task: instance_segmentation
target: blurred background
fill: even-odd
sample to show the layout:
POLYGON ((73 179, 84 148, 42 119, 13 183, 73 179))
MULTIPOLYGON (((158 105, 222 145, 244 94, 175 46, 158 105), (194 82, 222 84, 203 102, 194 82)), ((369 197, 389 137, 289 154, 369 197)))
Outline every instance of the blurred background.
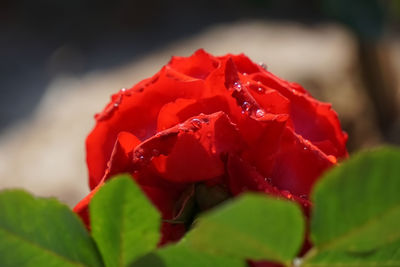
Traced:
POLYGON ((159 70, 173 55, 188 56, 200 47, 216 55, 245 52, 253 61, 265 63, 270 71, 285 79, 300 83, 318 99, 332 103, 340 118, 344 129, 349 133, 348 147, 350 152, 387 143, 400 144, 399 103, 400 99, 400 0, 275 0, 212 0, 194 1, 174 0, 170 1, 154 0, 139 1, 133 0, 96 1, 0 0, 0 188, 21 187, 40 196, 55 196, 72 206, 88 193, 84 143, 86 136, 94 125, 93 115, 104 107, 111 94, 123 87, 129 87, 159 70))

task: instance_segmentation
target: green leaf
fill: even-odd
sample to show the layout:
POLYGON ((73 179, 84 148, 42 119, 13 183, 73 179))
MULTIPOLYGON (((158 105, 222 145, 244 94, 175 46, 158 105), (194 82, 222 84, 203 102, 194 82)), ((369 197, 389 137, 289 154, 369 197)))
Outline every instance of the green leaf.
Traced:
POLYGON ((344 267, 348 266, 355 267, 383 266, 400 266, 400 243, 398 240, 396 243, 383 246, 378 249, 370 251, 364 252, 358 252, 332 251, 327 251, 317 254, 313 257, 306 261, 300 266, 305 267, 307 266, 312 267, 332 267, 339 266, 344 267))
POLYGON ((314 204, 314 208, 311 221, 311 233, 313 242, 319 251, 330 250, 340 250, 353 253, 372 251, 385 244, 394 242, 400 239, 400 150, 396 148, 382 148, 372 152, 366 152, 355 155, 338 167, 328 172, 315 187, 312 197, 314 204))
POLYGON ((229 202, 210 212, 203 217, 199 219, 193 231, 188 234, 187 239, 188 243, 196 249, 211 253, 244 259, 263 260, 269 260, 287 263, 294 258, 301 246, 304 236, 304 222, 300 208, 292 202, 270 198, 265 195, 247 194, 229 202))
POLYGON ((79 218, 66 206, 53 199, 36 198, 26 192, 19 190, 8 190, 0 193, 0 266, 12 267, 61 266, 103 266, 100 256, 93 241, 79 218))
POLYGON ((90 215, 92 234, 97 244, 105 262, 106 266, 125 266, 133 260, 147 253, 155 248, 160 238, 160 224, 161 218, 157 210, 150 202, 139 187, 135 184, 129 175, 122 175, 112 179, 101 188, 94 196, 90 204, 90 215))
POLYGON ((149 267, 147 266, 156 267, 188 267, 186 266, 195 267, 213 266, 224 267, 246 267, 247 265, 244 260, 235 259, 219 256, 207 254, 202 252, 198 252, 191 249, 186 246, 178 245, 172 245, 155 251, 146 255, 129 266, 134 267, 149 267))

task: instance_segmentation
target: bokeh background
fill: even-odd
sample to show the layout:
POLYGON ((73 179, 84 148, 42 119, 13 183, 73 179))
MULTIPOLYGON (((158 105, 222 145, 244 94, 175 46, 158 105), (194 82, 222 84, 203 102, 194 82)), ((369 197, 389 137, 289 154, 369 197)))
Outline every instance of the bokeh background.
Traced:
POLYGON ((202 1, 122 0, 109 1, 93 0, 52 1, 48 0, 0 0, 0 188, 21 187, 40 196, 55 196, 72 206, 88 192, 84 142, 86 136, 94 125, 93 115, 102 109, 111 94, 123 87, 129 87, 159 70, 173 55, 188 56, 200 47, 216 55, 245 52, 253 61, 265 63, 270 71, 285 79, 300 83, 318 99, 332 103, 350 137, 348 147, 351 152, 385 143, 400 144, 399 102, 400 97, 400 0, 394 0, 247 0, 206 0, 202 1))

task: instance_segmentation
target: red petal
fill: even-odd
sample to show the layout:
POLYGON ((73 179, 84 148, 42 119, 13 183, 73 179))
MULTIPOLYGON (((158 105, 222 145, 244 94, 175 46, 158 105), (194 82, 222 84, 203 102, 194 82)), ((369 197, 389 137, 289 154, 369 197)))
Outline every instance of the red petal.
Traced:
POLYGON ((219 61, 213 56, 207 53, 202 49, 198 49, 192 56, 188 57, 178 57, 174 56, 171 60, 168 65, 172 68, 181 73, 194 78, 202 79, 206 79, 209 74, 216 68, 219 66, 219 61))
POLYGON ((274 166, 271 175, 273 184, 282 190, 287 190, 298 196, 305 195, 309 195, 312 186, 322 173, 332 166, 333 166, 336 160, 329 157, 311 143, 295 133, 290 128, 286 128, 281 139, 278 152, 274 156, 274 166))
POLYGON ((342 132, 336 112, 332 110, 330 104, 323 103, 314 99, 299 85, 294 83, 290 83, 282 80, 270 73, 265 71, 265 75, 256 74, 251 77, 254 80, 262 83, 263 85, 276 90, 290 101, 290 115, 291 121, 293 121, 295 132, 312 142, 327 154, 333 155, 337 157, 347 157, 347 152, 346 147, 347 135, 342 132), (329 141, 333 145, 327 145, 329 141))
POLYGON ((73 208, 73 211, 79 215, 86 226, 90 231, 90 221, 89 212, 88 210, 89 204, 92 198, 95 194, 102 186, 105 183, 100 183, 85 197, 73 208))
POLYGON ((323 103, 307 96, 295 96, 291 99, 292 105, 292 117, 296 132, 317 145, 321 144, 324 142, 328 141, 333 145, 329 146, 322 146, 319 148, 327 154, 330 154, 339 157, 347 157, 347 152, 346 147, 347 135, 341 129, 339 120, 336 112, 332 110, 330 104, 323 103))
POLYGON ((253 144, 257 142, 261 136, 265 134, 264 130, 268 124, 281 124, 286 122, 288 118, 288 114, 273 114, 266 111, 251 94, 248 87, 244 85, 240 79, 236 66, 232 59, 229 58, 226 62, 225 79, 225 85, 231 95, 230 100, 236 103, 230 103, 232 112, 231 112, 230 117, 234 123, 236 123, 245 141, 249 144, 253 144))
POLYGON ((236 67, 239 72, 246 75, 261 71, 260 70, 260 66, 259 66, 251 61, 248 57, 243 54, 235 55, 231 54, 228 54, 219 58, 222 59, 231 58, 236 67))
POLYGON ((222 175, 224 172, 224 166, 221 158, 225 153, 236 151, 241 148, 241 139, 235 127, 223 111, 209 115, 200 115, 187 120, 182 124, 166 130, 161 134, 174 133, 178 134, 176 142, 168 155, 153 158, 154 164, 165 179, 178 182, 190 182, 206 180, 222 175))
POLYGON ((222 111, 228 114, 230 113, 229 106, 226 99, 222 95, 217 95, 212 97, 195 100, 196 99, 184 99, 180 98, 173 102, 167 104, 163 106, 159 114, 157 122, 157 126, 158 132, 172 127, 194 116, 201 114, 211 114, 220 111, 222 111))
POLYGON ((140 144, 140 140, 132 134, 127 132, 120 132, 118 135, 117 140, 114 146, 114 148, 109 161, 107 164, 107 168, 104 175, 103 182, 112 176, 121 173, 130 171, 130 168, 132 156, 131 155, 135 147, 140 144))
POLYGON ((174 210, 175 204, 181 193, 173 187, 167 188, 161 185, 155 186, 154 187, 143 185, 141 187, 146 194, 152 202, 158 209, 162 214, 163 219, 172 219, 174 210))
POLYGON ((246 163, 240 158, 236 155, 230 154, 228 160, 227 165, 227 169, 229 177, 229 186, 232 194, 236 195, 246 191, 257 191, 264 192, 268 194, 276 196, 280 196, 279 190, 275 187, 271 185, 269 178, 261 176, 255 168, 246 163))
POLYGON ((273 184, 273 180, 271 178, 262 176, 253 166, 246 162, 242 159, 235 155, 231 154, 228 159, 227 166, 227 170, 229 178, 229 186, 231 193, 235 195, 248 191, 262 192, 267 194, 273 196, 284 198, 294 201, 298 203, 302 206, 304 210, 308 210, 311 204, 306 198, 300 197, 297 195, 292 194, 288 191, 281 191, 273 184))
POLYGON ((106 107, 97 117, 98 119, 96 126, 87 138, 86 142, 87 154, 87 162, 89 171, 90 183, 90 187, 93 188, 99 183, 103 176, 115 142, 120 131, 131 132, 141 140, 148 138, 156 133, 157 119, 161 107, 168 103, 173 101, 178 98, 199 98, 204 92, 204 81, 200 80, 182 80, 173 76, 175 74, 167 68, 163 68, 160 72, 151 78, 141 82, 129 90, 122 91, 114 95, 111 102, 106 107))
POLYGON ((161 229, 162 237, 158 245, 159 246, 163 246, 169 243, 177 242, 178 241, 183 237, 186 232, 185 226, 182 224, 172 224, 164 222, 165 223, 162 223, 161 229))

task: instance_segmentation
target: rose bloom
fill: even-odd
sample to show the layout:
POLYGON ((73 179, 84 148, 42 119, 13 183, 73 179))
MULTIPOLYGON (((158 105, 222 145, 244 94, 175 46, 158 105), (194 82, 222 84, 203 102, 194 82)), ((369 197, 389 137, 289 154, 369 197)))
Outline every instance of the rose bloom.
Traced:
POLYGON ((307 211, 310 204, 308 197, 313 185, 324 171, 336 164, 337 160, 347 156, 346 145, 347 135, 342 131, 337 115, 330 105, 316 100, 301 85, 280 79, 242 54, 216 57, 198 49, 191 57, 175 57, 155 75, 138 83, 130 89, 122 89, 111 97, 110 103, 96 117, 96 125, 86 140, 87 160, 91 193, 79 203, 74 209, 88 225, 88 203, 95 192, 112 176, 119 173, 129 173, 161 213, 163 219, 161 244, 178 240, 182 237, 197 214, 245 191, 255 191, 296 201, 307 211))

